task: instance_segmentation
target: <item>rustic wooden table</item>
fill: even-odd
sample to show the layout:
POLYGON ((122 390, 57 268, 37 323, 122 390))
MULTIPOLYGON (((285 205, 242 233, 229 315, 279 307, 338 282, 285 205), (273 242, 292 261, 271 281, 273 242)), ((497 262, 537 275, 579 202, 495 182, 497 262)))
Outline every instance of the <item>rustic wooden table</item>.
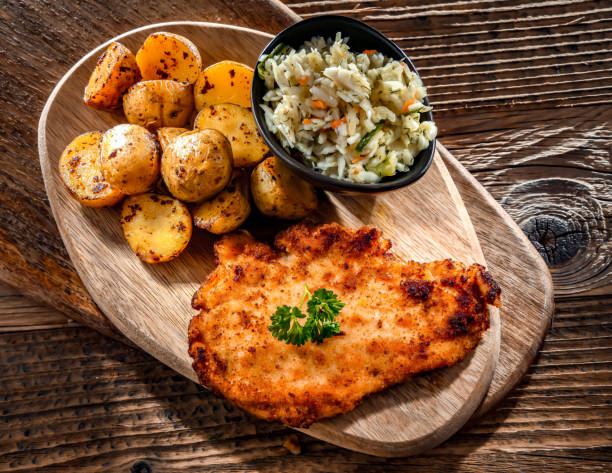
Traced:
POLYGON ((556 0, 544 2, 472 0, 457 2, 426 1, 310 1, 287 5, 304 18, 324 11, 344 14, 366 21, 386 33, 409 52, 429 88, 443 142, 519 223, 550 266, 556 289, 555 319, 536 360, 519 386, 493 411, 433 451, 417 457, 387 460, 346 451, 299 434, 303 454, 295 457, 281 446, 291 430, 252 418, 187 381, 144 353, 75 323, 62 314, 19 294, 23 293, 77 316, 66 301, 81 300, 65 281, 74 277, 42 191, 35 143, 38 116, 53 85, 73 62, 100 42, 130 28, 159 21, 190 19, 214 21, 230 18, 236 24, 276 32, 282 22, 277 15, 254 17, 250 12, 253 3, 216 0, 198 3, 171 0, 140 3, 115 0, 103 2, 8 0, 0 5, 1 54, 0 79, 0 267, 6 285, 0 284, 0 471, 107 471, 118 472, 227 471, 610 471, 612 450, 612 286, 609 224, 612 214, 611 174, 612 116, 612 3, 556 0), (63 297, 46 297, 47 290, 62 284, 68 289, 63 297))

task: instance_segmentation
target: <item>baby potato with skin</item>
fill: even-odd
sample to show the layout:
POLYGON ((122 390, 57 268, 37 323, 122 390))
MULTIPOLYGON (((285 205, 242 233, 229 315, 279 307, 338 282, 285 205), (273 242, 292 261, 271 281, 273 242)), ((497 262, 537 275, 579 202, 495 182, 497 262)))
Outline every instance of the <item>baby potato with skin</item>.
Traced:
POLYGON ((138 124, 152 131, 162 127, 184 127, 190 120, 194 107, 193 88, 189 83, 170 80, 149 80, 138 82, 129 88, 123 98, 123 108, 127 121, 132 124, 138 124))
POLYGON ((144 80, 169 79, 194 83, 198 77, 202 66, 202 60, 197 47, 191 41, 184 37, 173 33, 163 32, 157 32, 148 36, 135 56, 144 80))
POLYGON ((110 111, 120 107, 122 96, 127 89, 142 78, 135 58, 131 51, 125 46, 118 42, 112 42, 99 59, 85 89, 83 100, 86 105, 102 110, 110 111))
POLYGON ((187 246, 192 234, 192 221, 187 205, 171 197, 152 193, 145 193, 128 197, 122 205, 121 218, 121 223, 125 238, 133 252, 143 261, 151 264, 166 262, 178 257, 187 246))
POLYGON ((142 193, 150 189, 158 179, 160 172, 160 153, 158 143, 153 135, 141 126, 129 124, 121 124, 110 129, 103 134, 100 142, 99 165, 105 180, 113 187, 124 194, 131 195, 142 193))
POLYGON ((224 60, 209 66, 205 69, 201 71, 197 80, 194 85, 195 106, 198 111, 206 106, 224 103, 230 103, 245 107, 251 107, 251 86, 253 74, 253 69, 243 64, 234 61, 224 60))
POLYGON ((184 133, 175 138, 163 154, 161 166, 161 173, 167 188, 174 197, 186 202, 199 202, 210 198, 222 191, 228 183, 231 177, 233 162, 231 145, 225 136, 217 130, 205 129, 184 133))
POLYGON ((283 219, 300 219, 316 209, 318 201, 315 189, 312 185, 295 174, 275 155, 261 162, 253 171, 251 175, 251 192, 255 204, 262 214, 283 219))
POLYGON ((237 168, 254 166, 270 154, 270 150, 260 135, 252 113, 250 109, 233 104, 226 103, 208 106, 201 110, 195 120, 194 128, 210 128, 218 130, 227 137, 231 144, 234 162, 234 166, 237 168))
POLYGON ((59 166, 60 177, 72 196, 83 205, 89 207, 102 207, 115 205, 125 196, 120 191, 110 185, 104 178, 98 162, 99 146, 103 134, 99 132, 89 132, 75 138, 66 148, 60 157, 59 166))
POLYGON ((223 190, 213 198, 198 205, 193 209, 193 213, 194 223, 196 227, 206 230, 214 234, 221 234, 230 232, 236 230, 249 216, 251 209, 248 192, 248 174, 239 170, 235 170, 229 183, 223 190))

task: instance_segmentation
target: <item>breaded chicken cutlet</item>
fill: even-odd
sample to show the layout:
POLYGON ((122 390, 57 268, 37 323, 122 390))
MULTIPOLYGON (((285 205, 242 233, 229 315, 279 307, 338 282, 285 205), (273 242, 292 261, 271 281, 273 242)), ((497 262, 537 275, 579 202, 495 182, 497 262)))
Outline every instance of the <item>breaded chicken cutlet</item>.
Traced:
POLYGON ((218 265, 194 296, 193 307, 202 311, 192 319, 189 328, 189 352, 201 383, 256 416, 288 425, 304 427, 315 421, 350 411, 367 395, 406 380, 417 373, 453 365, 461 360, 476 346, 489 325, 488 303, 500 307, 500 288, 483 266, 476 264, 469 266, 449 260, 427 263, 403 262, 390 253, 391 244, 377 229, 366 227, 353 231, 334 223, 315 227, 298 224, 279 234, 273 247, 256 241, 247 234, 234 234, 223 237, 215 246, 218 265), (334 291, 345 305, 338 315, 341 333, 318 344, 310 342, 300 347, 277 340, 269 330, 270 318, 279 305, 298 305, 306 283, 311 290, 322 288, 334 291))

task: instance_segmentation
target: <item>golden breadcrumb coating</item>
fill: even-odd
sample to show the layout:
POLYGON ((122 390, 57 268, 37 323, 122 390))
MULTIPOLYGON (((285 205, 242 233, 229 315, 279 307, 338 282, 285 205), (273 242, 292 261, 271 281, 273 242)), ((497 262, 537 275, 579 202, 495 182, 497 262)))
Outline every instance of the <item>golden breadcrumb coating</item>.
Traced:
POLYGON ((376 228, 366 227, 353 231, 334 223, 315 227, 298 224, 279 234, 273 247, 257 242, 244 232, 225 236, 214 246, 218 265, 194 296, 193 307, 202 311, 192 319, 189 329, 189 352, 201 383, 256 416, 294 426, 306 426, 318 420, 350 411, 367 395, 403 381, 418 373, 452 365, 463 359, 477 344, 489 326, 488 304, 500 306, 500 288, 483 266, 476 264, 469 266, 449 260, 428 263, 402 262, 389 252, 391 245, 376 228), (308 342, 300 348, 277 340, 268 329, 270 318, 279 305, 298 305, 304 293, 304 283, 313 291, 321 287, 334 291, 345 304, 338 317, 342 333, 319 344, 308 342))

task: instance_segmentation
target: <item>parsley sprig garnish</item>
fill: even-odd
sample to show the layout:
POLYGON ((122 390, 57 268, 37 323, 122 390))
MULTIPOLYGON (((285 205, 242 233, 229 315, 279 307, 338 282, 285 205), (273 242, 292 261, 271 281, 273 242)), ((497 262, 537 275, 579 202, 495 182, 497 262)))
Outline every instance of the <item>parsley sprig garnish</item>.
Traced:
POLYGON ((274 337, 289 344, 295 345, 299 347, 310 341, 319 344, 324 340, 340 333, 340 324, 335 319, 345 304, 339 300, 333 291, 325 289, 318 289, 311 293, 305 284, 305 293, 298 307, 280 306, 271 317, 271 324, 268 328, 274 337), (302 312, 302 307, 307 297, 307 315, 302 312), (307 318, 303 326, 297 320, 307 318))

